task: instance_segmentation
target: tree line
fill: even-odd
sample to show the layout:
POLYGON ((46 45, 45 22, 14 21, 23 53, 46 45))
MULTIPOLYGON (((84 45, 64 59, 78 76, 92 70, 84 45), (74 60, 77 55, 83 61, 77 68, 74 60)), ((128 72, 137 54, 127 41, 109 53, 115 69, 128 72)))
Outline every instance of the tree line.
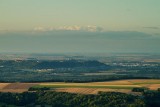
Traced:
POLYGON ((15 107, 18 106, 33 107, 37 105, 41 105, 41 107, 49 106, 52 107, 160 107, 160 92, 158 91, 145 91, 141 96, 137 96, 123 93, 115 92, 99 92, 99 94, 95 95, 90 95, 76 94, 60 92, 48 91, 43 91, 39 90, 35 92, 14 93, 0 93, 0 106, 5 107, 10 107, 7 105, 12 105, 12 107, 15 105, 15 107))

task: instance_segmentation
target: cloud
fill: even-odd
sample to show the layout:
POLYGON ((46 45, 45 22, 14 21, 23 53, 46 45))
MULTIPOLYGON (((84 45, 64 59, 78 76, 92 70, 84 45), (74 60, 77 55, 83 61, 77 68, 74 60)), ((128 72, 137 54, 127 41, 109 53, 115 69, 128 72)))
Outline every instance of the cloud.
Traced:
POLYGON ((34 31, 47 31, 47 29, 43 27, 39 26, 40 27, 36 27, 35 26, 34 31))
POLYGON ((158 27, 144 27, 142 28, 148 29, 152 29, 156 30, 160 28, 158 27))
POLYGON ((81 30, 81 27, 79 26, 63 26, 61 27, 55 28, 55 30, 66 30, 73 31, 77 31, 81 30))
POLYGON ((38 27, 34 28, 34 31, 18 32, 12 32, 0 33, 0 36, 12 36, 10 35, 17 37, 24 37, 28 36, 37 37, 60 37, 75 38, 73 37, 80 38, 86 38, 90 39, 97 38, 104 40, 104 39, 109 40, 136 40, 159 39, 160 37, 158 33, 156 34, 150 34, 142 32, 132 31, 103 31, 101 27, 93 26, 79 27, 81 26, 63 26, 65 27, 60 27, 56 28, 50 27, 47 28, 43 27, 38 27))
POLYGON ((49 28, 38 26, 40 27, 36 27, 35 26, 34 31, 43 31, 41 32, 50 31, 81 31, 96 32, 100 32, 104 29, 102 27, 96 26, 90 26, 92 25, 86 26, 80 26, 74 25, 76 26, 63 26, 55 28, 56 27, 47 27, 49 28))
POLYGON ((103 28, 102 27, 94 26, 88 26, 86 27, 82 27, 81 30, 93 32, 98 32, 103 30, 103 28))

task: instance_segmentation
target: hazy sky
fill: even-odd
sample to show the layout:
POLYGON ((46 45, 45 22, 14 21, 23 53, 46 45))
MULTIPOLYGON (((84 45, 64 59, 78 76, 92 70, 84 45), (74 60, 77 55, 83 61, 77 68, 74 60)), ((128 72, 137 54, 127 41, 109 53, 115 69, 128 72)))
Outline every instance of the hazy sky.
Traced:
MULTIPOLYGON (((12 30, 30 30, 36 27, 42 26, 43 27, 49 27, 72 26, 76 25, 80 26, 84 26, 93 25, 103 27, 105 31, 106 30, 145 30, 145 27, 160 27, 160 20, 159 22, 160 16, 160 0, 0 0, 0 27, 1 29, 12 30)), ((159 31, 155 31, 153 32, 157 32, 159 31)))
POLYGON ((160 53, 160 48, 159 50, 160 42, 160 0, 0 0, 0 52, 54 52, 118 52, 153 52, 160 53), (133 36, 136 36, 133 41, 133 36))

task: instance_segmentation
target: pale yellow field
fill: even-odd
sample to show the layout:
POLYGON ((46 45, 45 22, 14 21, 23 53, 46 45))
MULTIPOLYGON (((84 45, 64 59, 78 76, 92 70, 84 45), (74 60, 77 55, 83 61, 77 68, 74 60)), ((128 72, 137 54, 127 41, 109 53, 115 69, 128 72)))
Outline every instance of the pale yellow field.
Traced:
POLYGON ((124 89, 116 89, 102 88, 58 88, 54 90, 57 92, 67 92, 71 93, 86 94, 98 94, 98 92, 116 92, 129 93, 127 94, 132 93, 134 93, 130 91, 132 90, 124 89))

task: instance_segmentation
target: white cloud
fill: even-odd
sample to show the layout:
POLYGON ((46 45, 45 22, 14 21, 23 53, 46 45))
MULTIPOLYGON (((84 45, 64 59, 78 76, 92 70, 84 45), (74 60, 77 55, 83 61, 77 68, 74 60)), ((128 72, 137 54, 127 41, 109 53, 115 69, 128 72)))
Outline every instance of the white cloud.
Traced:
POLYGON ((43 31, 41 32, 50 31, 55 31, 53 30, 57 31, 61 30, 72 31, 82 31, 95 32, 99 32, 103 30, 103 28, 102 27, 94 26, 80 26, 74 25, 76 26, 63 26, 55 28, 53 27, 47 27, 49 28, 42 27, 38 26, 40 27, 36 27, 35 26, 34 31, 43 31))
POLYGON ((79 26, 63 26, 56 29, 57 30, 63 30, 76 31, 81 30, 81 27, 79 26))
POLYGON ((82 27, 82 30, 93 32, 102 31, 103 29, 103 28, 96 26, 88 26, 86 27, 82 27))
POLYGON ((47 31, 47 29, 43 27, 42 27, 38 26, 40 27, 36 27, 35 26, 34 31, 47 31))

